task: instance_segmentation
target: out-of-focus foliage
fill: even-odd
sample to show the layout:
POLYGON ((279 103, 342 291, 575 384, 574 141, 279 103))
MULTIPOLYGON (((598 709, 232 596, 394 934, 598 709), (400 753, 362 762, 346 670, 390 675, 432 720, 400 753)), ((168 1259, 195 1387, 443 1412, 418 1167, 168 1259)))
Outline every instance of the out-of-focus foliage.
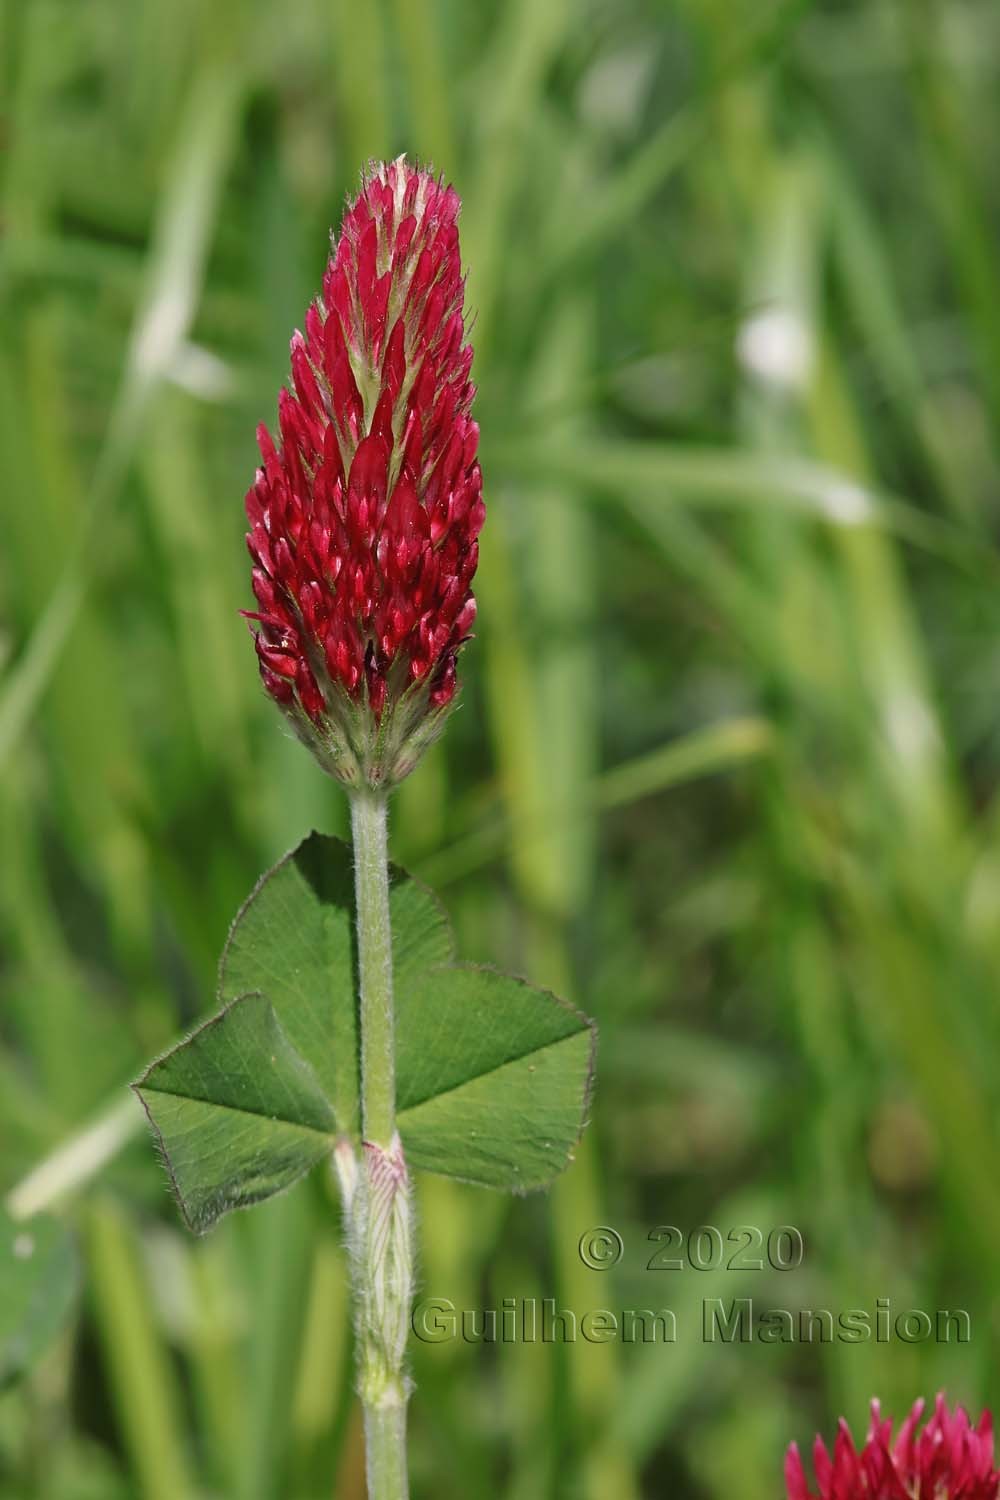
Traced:
POLYGON ((593 1130, 553 1194, 514 1201, 432 1178, 420 1182, 423 1293, 474 1310, 534 1296, 570 1309, 673 1308, 677 1343, 414 1344, 414 1496, 595 1500, 777 1494, 783 1446, 846 1413, 857 1427, 873 1392, 895 1413, 941 1386, 974 1407, 997 1396, 1000 774, 1000 285, 997 277, 1000 14, 988 0, 486 0, 286 0, 7 0, 0 12, 0 446, 0 1185, 6 1190, 108 1107, 60 1179, 111 1158, 57 1205, 79 1235, 86 1279, 82 1309, 24 1383, 0 1397, 0 1494, 7 1500, 307 1500, 364 1493, 341 1245, 332 1194, 322 1176, 195 1243, 181 1227, 153 1151, 118 1105, 138 1066, 208 1012, 226 926, 261 868, 313 827, 343 832, 345 807, 263 698, 240 610, 249 601, 241 500, 255 467, 254 424, 273 415, 290 335, 319 283, 328 232, 365 159, 406 151, 439 167, 462 191, 487 492, 478 635, 464 657, 465 707, 394 804, 393 855, 445 892, 461 945, 569 995, 601 1022, 593 1130), (971 1342, 710 1343, 701 1336, 702 1300, 749 1296, 763 1307, 851 1309, 967 1309, 971 1342), (806 1250, 799 1270, 646 1270, 656 1226, 799 1227, 806 1250), (615 1270, 588 1270, 576 1247, 596 1225, 617 1227, 625 1250, 615 1270))

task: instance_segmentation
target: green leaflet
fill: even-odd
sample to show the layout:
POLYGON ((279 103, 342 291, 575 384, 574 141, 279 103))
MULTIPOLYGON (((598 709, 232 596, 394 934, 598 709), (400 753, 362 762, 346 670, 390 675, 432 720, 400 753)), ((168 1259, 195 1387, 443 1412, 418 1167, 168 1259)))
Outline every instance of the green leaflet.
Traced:
POLYGON ((69 1231, 56 1219, 41 1215, 23 1223, 15 1221, 0 1208, 0 1390, 20 1376, 61 1328, 73 1305, 79 1282, 77 1257, 69 1231))
MULTIPOLYGON (((226 1009, 153 1065, 136 1086, 149 1115, 187 1221, 199 1233, 230 1208, 248 1205, 289 1186, 330 1151, 339 1133, 358 1138, 359 1054, 356 1003, 352 858, 348 845, 314 833, 263 878, 235 920, 221 963, 219 997, 226 1009)), ((391 893, 397 1020, 397 1119, 410 1165, 492 1187, 525 1190, 544 1185, 565 1165, 584 1124, 592 1065, 594 1027, 584 1016, 549 993, 488 969, 456 963, 448 920, 433 894, 394 866, 391 893)))
POLYGON ((231 1207, 252 1205, 289 1185, 328 1154, 337 1123, 313 1070, 291 1044, 271 1003, 256 993, 239 998, 151 1067, 137 1088, 162 1145, 167 1168, 187 1222, 198 1233, 231 1207))

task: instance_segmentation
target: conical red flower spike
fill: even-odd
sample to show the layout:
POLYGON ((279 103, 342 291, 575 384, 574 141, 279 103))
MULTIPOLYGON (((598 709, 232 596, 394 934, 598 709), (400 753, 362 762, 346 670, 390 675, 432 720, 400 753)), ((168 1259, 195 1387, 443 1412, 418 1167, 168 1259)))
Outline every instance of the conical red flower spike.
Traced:
POLYGON ((918 1401, 902 1425, 894 1445, 891 1440, 892 1421, 882 1419, 878 1401, 873 1401, 868 1436, 860 1452, 856 1451, 846 1424, 841 1420, 832 1459, 820 1438, 815 1439, 814 1458, 817 1492, 809 1490, 805 1469, 796 1444, 792 1444, 786 1456, 785 1471, 788 1500, 997 1500, 1000 1474, 994 1466, 994 1446, 991 1414, 985 1411, 974 1429, 963 1407, 950 1412, 939 1394, 933 1414, 922 1430, 918 1430, 925 1403, 918 1401))
POLYGON ((453 188, 401 160, 371 168, 335 239, 321 290, 291 342, 291 388, 279 393, 277 443, 262 425, 257 434, 263 463, 246 498, 257 622, 256 645, 263 684, 327 771, 349 785, 387 786, 402 780, 442 728, 456 691, 456 658, 476 616, 472 585, 484 512, 476 423, 470 417, 472 347, 466 344, 458 228, 459 199, 453 188))

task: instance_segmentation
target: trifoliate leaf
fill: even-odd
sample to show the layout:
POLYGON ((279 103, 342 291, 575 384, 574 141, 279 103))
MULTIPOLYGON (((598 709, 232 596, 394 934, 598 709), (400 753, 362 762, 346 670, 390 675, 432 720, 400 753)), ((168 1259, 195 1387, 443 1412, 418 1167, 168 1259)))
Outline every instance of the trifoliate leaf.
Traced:
MULTIPOLYGON (((221 963, 219 997, 226 1009, 151 1067, 137 1086, 158 1137, 182 1207, 191 1227, 201 1231, 229 1208, 249 1204, 290 1185, 331 1150, 338 1135, 359 1135, 359 1058, 352 855, 341 841, 313 834, 262 879, 234 923, 221 963)), ((410 1165, 493 1187, 526 1189, 544 1185, 565 1165, 584 1123, 592 1065, 593 1027, 584 1016, 552 995, 497 972, 457 963, 448 921, 432 893, 394 866, 390 890, 397 1028, 397 1092, 399 1128, 410 1165)))

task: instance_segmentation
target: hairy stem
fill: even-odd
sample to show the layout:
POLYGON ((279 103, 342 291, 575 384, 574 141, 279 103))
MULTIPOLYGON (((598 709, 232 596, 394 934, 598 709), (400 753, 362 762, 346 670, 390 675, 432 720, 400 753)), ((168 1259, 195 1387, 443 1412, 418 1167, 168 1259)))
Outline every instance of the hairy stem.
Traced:
POLYGON ((351 807, 354 854, 360 993, 362 1129, 366 1142, 387 1148, 395 1132, 395 1058, 391 936, 389 906, 387 842, 387 805, 384 795, 360 792, 352 796, 351 807))
MULTIPOLYGON (((386 797, 367 792, 355 794, 351 799, 360 989, 361 1111, 364 1148, 356 1185, 344 1194, 351 1235, 358 1336, 358 1381, 364 1410, 369 1500, 407 1500, 406 1425, 407 1380, 403 1368, 413 1282, 409 1183, 401 1144, 395 1126, 395 1051, 387 840, 386 797)), ((342 1185, 347 1180, 340 1164, 342 1185)))
POLYGON ((370 1500, 406 1500, 409 1494, 406 1458, 406 1409, 404 1400, 389 1405, 365 1407, 365 1430, 367 1483, 370 1500))

